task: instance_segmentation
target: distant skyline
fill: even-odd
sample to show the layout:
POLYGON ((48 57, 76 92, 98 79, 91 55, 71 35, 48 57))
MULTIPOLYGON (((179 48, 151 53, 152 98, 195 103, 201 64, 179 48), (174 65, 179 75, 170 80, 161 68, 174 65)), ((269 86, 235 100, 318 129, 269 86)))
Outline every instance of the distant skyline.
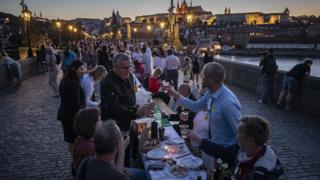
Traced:
MULTIPOLYGON (((61 18, 62 19, 87 18, 97 18, 102 19, 111 16, 112 10, 119 10, 121 16, 134 18, 140 15, 146 15, 158 13, 166 13, 171 0, 25 0, 25 2, 31 11, 36 12, 38 16, 41 10, 43 17, 51 19, 61 18)), ((231 13, 248 12, 258 11, 266 13, 281 12, 288 6, 291 15, 297 16, 302 15, 313 15, 320 16, 319 6, 320 8, 320 0, 273 0, 275 1, 267 0, 192 0, 192 5, 201 5, 204 10, 210 11, 214 14, 224 13, 224 7, 231 7, 231 13)), ((0 0, 0 11, 16 15, 20 15, 21 8, 20 4, 21 0, 0 0)), ((189 4, 191 0, 185 0, 189 4)), ((177 0, 174 0, 174 4, 176 5, 177 0)), ((181 4, 184 0, 179 0, 181 4)))

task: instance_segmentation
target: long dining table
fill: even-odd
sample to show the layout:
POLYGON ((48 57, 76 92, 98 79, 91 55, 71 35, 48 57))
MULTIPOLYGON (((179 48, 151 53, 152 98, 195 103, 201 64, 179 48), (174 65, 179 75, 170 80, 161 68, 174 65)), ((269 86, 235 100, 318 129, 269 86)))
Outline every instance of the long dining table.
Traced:
MULTIPOLYGON (((170 166, 166 161, 167 160, 159 160, 151 159, 147 157, 146 153, 142 153, 142 158, 144 165, 144 167, 149 177, 149 179, 154 180, 163 180, 163 178, 166 178, 166 180, 170 179, 197 180, 197 179, 206 180, 207 178, 207 174, 205 170, 198 168, 200 169, 194 169, 192 170, 188 169, 188 174, 184 177, 179 178, 169 173, 166 169, 170 166), (150 165, 154 164, 158 164, 160 163, 164 164, 164 168, 162 169, 149 169, 150 165)), ((180 144, 176 144, 173 146, 178 146, 183 151, 176 152, 170 155, 171 161, 174 162, 180 161, 185 158, 194 158, 194 156, 191 152, 185 142, 180 144)), ((160 148, 168 149, 166 148, 173 145, 167 145, 168 140, 173 139, 177 139, 181 138, 172 126, 168 126, 170 127, 165 127, 165 136, 168 138, 165 140, 160 142, 160 148)))

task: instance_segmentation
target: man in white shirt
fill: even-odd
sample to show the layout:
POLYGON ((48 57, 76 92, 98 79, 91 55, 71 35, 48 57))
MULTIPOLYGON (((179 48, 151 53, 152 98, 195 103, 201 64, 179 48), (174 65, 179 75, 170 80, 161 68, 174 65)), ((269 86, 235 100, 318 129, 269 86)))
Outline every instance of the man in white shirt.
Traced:
POLYGON ((171 83, 171 85, 172 83, 174 87, 177 91, 178 83, 179 73, 178 71, 181 65, 180 66, 180 61, 178 57, 173 54, 173 50, 171 49, 168 50, 168 55, 165 60, 164 65, 165 63, 164 68, 166 72, 166 81, 171 83))

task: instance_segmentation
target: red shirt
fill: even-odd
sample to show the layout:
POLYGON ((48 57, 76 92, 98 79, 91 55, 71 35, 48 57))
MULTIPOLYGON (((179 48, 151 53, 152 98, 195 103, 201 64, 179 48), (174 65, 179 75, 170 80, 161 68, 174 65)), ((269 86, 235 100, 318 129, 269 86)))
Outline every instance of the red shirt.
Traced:
POLYGON ((160 88, 160 84, 157 78, 153 76, 152 75, 149 79, 149 84, 148 82, 149 87, 149 91, 153 93, 154 93, 158 92, 160 88))
POLYGON ((75 169, 77 170, 80 165, 82 160, 89 156, 91 156, 95 155, 94 141, 93 138, 91 138, 87 139, 79 136, 75 139, 73 153, 73 160, 75 169))

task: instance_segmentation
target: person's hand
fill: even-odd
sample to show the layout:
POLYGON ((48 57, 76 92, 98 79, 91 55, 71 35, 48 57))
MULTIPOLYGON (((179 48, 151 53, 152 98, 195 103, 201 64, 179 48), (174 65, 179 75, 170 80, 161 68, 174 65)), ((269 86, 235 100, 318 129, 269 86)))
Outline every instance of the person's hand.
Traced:
POLYGON ((136 114, 137 115, 149 116, 153 114, 153 110, 155 105, 155 103, 151 102, 153 103, 148 103, 144 105, 143 106, 138 108, 136 114))
POLYGON ((166 85, 165 87, 164 85, 164 89, 168 92, 168 94, 172 96, 176 99, 179 99, 180 95, 176 90, 175 92, 175 89, 170 85, 166 85))
POLYGON ((195 132, 190 130, 190 131, 187 136, 190 140, 191 141, 195 142, 195 143, 200 145, 202 140, 196 133, 195 135, 195 132))
POLYGON ((130 142, 130 138, 128 135, 124 140, 122 136, 121 139, 121 143, 120 141, 121 145, 121 150, 125 150, 128 146, 130 142))

